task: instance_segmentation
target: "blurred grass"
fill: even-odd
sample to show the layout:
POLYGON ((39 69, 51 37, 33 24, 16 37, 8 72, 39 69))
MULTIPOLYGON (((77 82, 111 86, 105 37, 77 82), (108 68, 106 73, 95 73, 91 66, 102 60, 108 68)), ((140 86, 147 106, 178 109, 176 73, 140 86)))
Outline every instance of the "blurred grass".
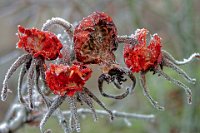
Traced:
MULTIPOLYGON (((71 1, 69 0, 49 0, 51 1, 43 0, 0 0, 0 35, 1 39, 0 48, 0 57, 14 50, 17 39, 15 35, 18 24, 28 27, 36 27, 41 28, 42 24, 48 19, 55 16, 64 18, 72 23, 80 20, 92 12, 97 10, 106 12, 113 18, 120 35, 125 34, 130 34, 138 28, 145 28, 149 29, 151 34, 156 32, 163 38, 163 48, 173 54, 178 59, 187 58, 192 52, 200 52, 200 25, 200 15, 199 0, 122 0, 113 0, 82 0, 84 1, 76 0, 71 1)), ((190 64, 182 67, 188 74, 197 79, 196 85, 188 84, 174 72, 169 69, 164 69, 169 75, 186 83, 193 90, 193 104, 189 106, 186 102, 186 97, 183 90, 163 79, 149 73, 147 77, 148 85, 153 98, 158 101, 161 105, 165 106, 166 110, 161 112, 154 109, 143 95, 138 83, 134 94, 121 101, 115 101, 102 98, 108 105, 112 109, 123 111, 142 113, 151 113, 155 114, 157 118, 155 122, 152 123, 140 120, 131 120, 132 126, 128 128, 122 119, 117 119, 110 124, 107 118, 99 118, 98 122, 93 122, 91 115, 81 121, 82 133, 102 133, 100 132, 108 133, 112 132, 119 133, 123 132, 128 133, 136 132, 141 133, 200 133, 200 96, 199 98, 200 90, 200 62, 195 61, 190 64)), ((100 96, 97 90, 97 78, 100 73, 95 70, 92 80, 88 83, 87 87, 93 90, 100 98, 100 96)), ((47 124, 46 128, 53 128, 54 133, 62 133, 62 130, 53 118, 47 124)), ((39 133, 39 129, 35 127, 26 126, 18 131, 20 133, 39 133)), ((10 60, 9 62, 0 65, 1 81, 2 82, 7 69, 14 60, 10 60)), ((124 46, 120 45, 116 53, 118 62, 123 64, 122 51, 124 46)), ((0 115, 1 121, 9 104, 0 102, 1 110, 0 115)), ((9 84, 10 88, 16 89, 17 75, 16 73, 9 84)), ((9 95, 8 101, 11 101, 13 96, 9 95)))

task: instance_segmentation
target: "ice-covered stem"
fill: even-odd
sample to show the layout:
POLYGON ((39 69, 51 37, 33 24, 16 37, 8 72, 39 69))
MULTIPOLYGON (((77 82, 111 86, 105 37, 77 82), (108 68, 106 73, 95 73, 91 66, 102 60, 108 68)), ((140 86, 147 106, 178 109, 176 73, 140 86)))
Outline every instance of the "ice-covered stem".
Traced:
POLYGON ((32 99, 34 84, 34 72, 36 68, 36 66, 37 62, 34 58, 31 63, 33 65, 31 65, 27 75, 28 79, 27 80, 28 98, 29 97, 28 105, 30 109, 33 109, 33 99, 32 99))
POLYGON ((120 36, 117 36, 117 42, 119 43, 132 44, 133 46, 137 44, 138 41, 134 38, 130 36, 124 35, 120 36))
MULTIPOLYGON (((128 118, 141 119, 145 120, 152 121, 155 119, 155 116, 152 114, 147 115, 143 114, 131 113, 123 112, 115 111, 113 110, 112 112, 114 117, 123 118, 128 118)), ((87 114, 91 114, 93 113, 92 110, 83 108, 81 108, 77 110, 77 113, 80 115, 87 114)), ((107 111, 103 110, 95 110, 95 111, 97 115, 106 116, 110 116, 110 115, 107 111)), ((72 113, 69 111, 64 111, 63 114, 68 116, 72 113)))
POLYGON ((171 54, 164 50, 162 50, 162 52, 163 56, 169 60, 176 65, 179 65, 177 66, 186 64, 190 62, 194 59, 195 59, 195 58, 200 60, 200 53, 195 53, 191 54, 189 58, 185 59, 184 59, 181 61, 176 60, 171 54))
POLYGON ((22 89, 23 83, 23 79, 25 75, 28 71, 28 70, 30 67, 32 59, 29 60, 29 61, 24 64, 23 65, 19 74, 18 83, 17 92, 18 90, 18 98, 19 102, 25 105, 26 102, 25 101, 23 97, 23 87, 22 89))
POLYGON ((154 71, 164 78, 172 83, 173 83, 185 90, 185 92, 187 96, 188 104, 192 104, 192 93, 191 89, 184 84, 178 80, 172 78, 162 71, 163 70, 158 69, 154 69, 154 71))
POLYGON ((62 27, 68 35, 69 36, 69 40, 70 40, 67 44, 63 45, 62 51, 61 51, 64 57, 61 60, 60 58, 60 63, 65 64, 71 64, 71 60, 72 61, 75 59, 74 52, 70 50, 73 49, 72 42, 73 42, 73 38, 74 28, 72 24, 65 20, 61 18, 57 17, 56 17, 54 18, 53 18, 49 20, 48 20, 44 23, 42 29, 40 30, 46 31, 50 30, 51 27, 56 25, 62 27), (67 56, 70 56, 70 59, 68 59, 69 57, 67 56), (67 54, 68 52, 69 54, 69 55, 67 54))
POLYGON ((9 112, 9 118, 7 118, 8 120, 1 124, 0 125, 0 133, 13 133, 25 123, 27 118, 27 109, 21 104, 14 104, 9 112))
POLYGON ((195 78, 192 78, 189 76, 188 75, 185 71, 176 65, 177 64, 171 63, 173 62, 167 59, 163 59, 163 66, 164 66, 168 67, 172 69, 178 73, 180 75, 187 81, 190 83, 191 83, 195 84, 196 80, 195 78))
POLYGON ((80 124, 79 117, 77 111, 77 107, 75 99, 75 97, 67 97, 67 102, 68 102, 71 113, 71 117, 70 115, 72 121, 75 121, 73 122, 74 123, 70 122, 70 127, 73 132, 73 128, 75 128, 76 132, 80 132, 80 124))
MULTIPOLYGON (((21 104, 15 103, 17 104, 12 104, 12 107, 10 111, 9 116, 6 120, 0 124, 0 133, 13 133, 22 127, 23 127, 24 124, 26 124, 39 120, 41 120, 43 116, 42 114, 34 115, 34 113, 31 114, 31 113, 26 107, 21 104)), ((119 118, 125 118, 129 119, 129 118, 146 120, 148 121, 152 121, 156 118, 155 117, 153 114, 145 115, 146 114, 128 113, 124 112, 112 111, 114 117, 119 118)), ((77 112, 80 116, 81 115, 93 114, 93 111, 89 109, 81 108, 77 110, 77 112)), ((107 111, 101 110, 95 110, 95 111, 97 115, 106 116, 110 116, 110 115, 107 111)), ((67 116, 67 117, 71 115, 71 111, 70 110, 68 111, 63 111, 62 114, 67 116)))
POLYGON ((149 93, 149 91, 147 90, 149 90, 146 84, 146 78, 145 74, 147 74, 145 72, 141 72, 140 75, 140 79, 139 77, 141 87, 143 88, 143 92, 144 96, 148 99, 153 106, 154 107, 159 110, 164 110, 164 107, 160 106, 157 101, 154 100, 149 93))
POLYGON ((44 23, 42 29, 43 31, 47 31, 54 25, 59 25, 59 26, 63 27, 70 37, 71 39, 73 36, 73 29, 74 29, 72 24, 65 20, 61 18, 57 17, 53 18, 49 20, 46 21, 46 23, 44 23))
POLYGON ((38 92, 41 96, 43 100, 47 107, 50 107, 50 101, 49 100, 44 93, 44 90, 41 89, 39 85, 39 81, 41 70, 40 72, 41 68, 39 67, 43 66, 43 62, 44 61, 40 60, 38 65, 36 67, 35 81, 35 85, 38 92))
POLYGON ((56 110, 63 102, 66 97, 67 96, 58 97, 60 96, 56 97, 56 98, 52 103, 48 110, 42 119, 40 123, 40 127, 39 125, 41 133, 45 133, 44 132, 43 128, 45 124, 50 117, 56 110))
POLYGON ((82 102, 86 103, 87 106, 88 104, 88 106, 93 113, 94 121, 98 120, 97 119, 97 117, 94 106, 93 105, 92 98, 88 96, 88 95, 83 92, 79 93, 78 94, 79 97, 77 97, 81 100, 79 101, 82 102))
POLYGON ((27 61, 28 60, 30 60, 31 56, 30 54, 25 54, 21 56, 12 64, 12 65, 9 69, 5 76, 5 78, 3 82, 3 86, 1 94, 1 100, 4 101, 6 100, 8 91, 8 81, 13 74, 17 69, 17 68, 27 61))

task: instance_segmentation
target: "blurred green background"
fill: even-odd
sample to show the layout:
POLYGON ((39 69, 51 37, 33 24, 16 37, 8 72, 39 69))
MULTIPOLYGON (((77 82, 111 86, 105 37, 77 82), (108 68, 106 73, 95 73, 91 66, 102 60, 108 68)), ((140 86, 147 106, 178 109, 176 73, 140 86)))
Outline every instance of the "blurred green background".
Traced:
MULTIPOLYGON (((163 49, 164 49, 173 54, 174 57, 179 60, 187 57, 194 52, 200 52, 200 0, 0 0, 0 75, 1 73, 0 82, 2 83, 5 74, 8 68, 23 51, 15 49, 17 40, 17 36, 15 34, 17 31, 17 25, 22 25, 26 27, 34 27, 41 28, 43 23, 52 17, 61 17, 72 23, 78 22, 83 18, 95 11, 104 11, 112 17, 118 29, 119 35, 130 34, 134 32, 137 28, 147 28, 151 34, 157 33, 163 38, 163 49)), ((179 75, 169 69, 164 69, 170 76, 180 80, 187 84, 193 91, 193 105, 187 105, 186 98, 184 91, 180 88, 159 77, 153 76, 150 72, 147 77, 148 86, 149 86, 151 95, 162 105, 166 107, 165 111, 158 111, 152 107, 148 101, 143 95, 142 90, 138 84, 138 83, 134 94, 129 96, 125 99, 120 101, 116 101, 104 98, 101 97, 97 89, 97 79, 100 74, 99 70, 94 69, 93 77, 89 82, 87 86, 89 88, 105 102, 109 108, 120 111, 132 112, 136 113, 155 114, 156 118, 155 122, 149 122, 141 120, 137 120, 131 119, 132 126, 127 126, 123 119, 116 119, 110 123, 108 118, 101 118, 95 123, 90 115, 81 119, 81 127, 82 133, 112 133, 110 132, 119 133, 190 133, 200 133, 200 62, 194 61, 191 63, 182 67, 188 74, 197 79, 196 85, 186 83, 179 75)), ((7 102, 0 102, 0 120, 2 121, 11 101, 12 101, 15 95, 15 91, 12 95, 9 95, 7 102)), ((63 131, 58 125, 57 121, 52 118, 48 123, 46 128, 51 127, 55 133, 62 133, 63 131)), ((39 133, 39 129, 36 127, 25 126, 18 131, 20 133, 39 133)), ((124 65, 122 55, 123 45, 120 45, 116 53, 118 62, 124 65)), ((16 91, 17 83, 17 74, 15 74, 9 83, 9 87, 16 91)), ((112 92, 114 90, 112 87, 108 86, 112 92)))

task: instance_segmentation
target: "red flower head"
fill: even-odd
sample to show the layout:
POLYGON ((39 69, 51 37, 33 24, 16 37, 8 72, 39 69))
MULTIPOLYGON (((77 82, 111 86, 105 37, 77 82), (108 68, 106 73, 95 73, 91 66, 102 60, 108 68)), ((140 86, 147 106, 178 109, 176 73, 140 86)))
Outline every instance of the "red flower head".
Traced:
POLYGON ((25 29, 24 27, 20 26, 18 28, 18 32, 19 42, 17 43, 17 47, 25 50, 31 54, 36 58, 40 56, 47 60, 53 60, 57 58, 59 56, 61 56, 60 50, 62 49, 62 45, 57 36, 52 33, 45 31, 41 31, 35 28, 29 29, 25 29))
POLYGON ((115 56, 112 52, 117 49, 116 39, 117 37, 117 30, 115 25, 111 17, 106 14, 102 12, 95 12, 90 15, 82 20, 80 22, 76 27, 74 33, 74 42, 75 52, 77 60, 81 62, 86 63, 98 64, 104 62, 112 62, 115 60, 115 56))
POLYGON ((50 67, 50 69, 46 71, 46 81, 49 87, 53 92, 55 94, 60 95, 62 96, 66 94, 69 96, 73 96, 75 92, 80 91, 82 91, 83 87, 84 86, 86 81, 91 77, 92 70, 86 66, 84 65, 77 65, 73 64, 72 66, 66 66, 61 64, 59 65, 55 64, 51 64, 50 67))
POLYGON ((130 68, 132 72, 146 71, 150 69, 150 68, 154 68, 158 66, 157 65, 161 63, 162 54, 161 51, 161 38, 156 34, 153 35, 150 40, 150 43, 147 47, 146 44, 146 36, 148 32, 148 30, 144 29, 137 29, 134 36, 133 34, 132 37, 136 39, 138 42, 138 44, 134 46, 133 46, 130 44, 126 44, 124 48, 124 58, 126 65, 130 68))

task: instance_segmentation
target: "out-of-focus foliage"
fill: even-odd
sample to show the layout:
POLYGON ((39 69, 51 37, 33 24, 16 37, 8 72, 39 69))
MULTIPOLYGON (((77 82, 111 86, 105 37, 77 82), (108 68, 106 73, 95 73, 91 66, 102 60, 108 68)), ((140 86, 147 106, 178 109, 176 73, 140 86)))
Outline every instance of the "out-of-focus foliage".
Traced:
MULTIPOLYGON (((200 15, 199 0, 97 0, 15 0, 0 0, 0 7, 0 71, 1 75, 0 80, 1 84, 5 74, 9 66, 20 53, 15 51, 17 39, 15 35, 18 24, 28 27, 36 27, 40 28, 45 21, 53 17, 61 17, 72 23, 76 23, 84 17, 90 14, 94 11, 104 11, 112 17, 118 29, 119 34, 130 34, 138 28, 146 28, 152 33, 156 32, 163 38, 163 49, 165 49, 171 53, 178 59, 187 58, 192 52, 200 52, 200 15)), ((107 103, 110 108, 123 111, 142 113, 151 113, 155 114, 157 118, 155 122, 148 122, 140 120, 131 121, 133 126, 128 127, 122 119, 117 119, 110 123, 107 118, 99 118, 98 122, 94 122, 90 115, 87 119, 82 119, 81 124, 83 133, 103 133, 101 132, 108 133, 112 132, 119 133, 123 132, 128 133, 136 132, 141 133, 196 133, 200 132, 199 120, 200 116, 200 88, 200 62, 196 61, 182 68, 198 80, 195 85, 188 84, 193 92, 193 105, 187 105, 185 93, 179 88, 169 83, 161 78, 158 78, 149 73, 147 79, 151 94, 160 104, 165 106, 166 110, 162 112, 160 112, 154 109, 143 95, 142 90, 137 84, 134 94, 121 101, 116 101, 104 98, 100 98, 107 103)), ((87 86, 94 89, 93 92, 100 96, 99 92, 97 90, 97 78, 100 73, 95 68, 95 72, 93 75, 87 86)), ((0 102, 1 111, 0 116, 2 121, 9 106, 8 102, 4 103, 0 102)), ((27 127, 21 129, 19 132, 25 132, 34 133, 39 132, 39 128, 27 127)), ((60 133, 58 124, 54 121, 49 121, 47 125, 55 130, 53 132, 60 133)), ((116 53, 119 63, 123 63, 122 54, 123 45, 120 45, 116 53)), ((17 81, 16 77, 13 77, 8 86, 13 90, 15 90, 17 81)), ((166 69, 165 71, 171 76, 175 78, 180 78, 173 71, 166 69)), ((13 96, 9 95, 8 101, 12 101, 12 97, 16 94, 13 91, 13 96)), ((109 85, 110 91, 112 91, 112 89, 109 85)))

